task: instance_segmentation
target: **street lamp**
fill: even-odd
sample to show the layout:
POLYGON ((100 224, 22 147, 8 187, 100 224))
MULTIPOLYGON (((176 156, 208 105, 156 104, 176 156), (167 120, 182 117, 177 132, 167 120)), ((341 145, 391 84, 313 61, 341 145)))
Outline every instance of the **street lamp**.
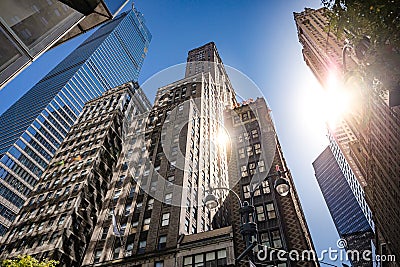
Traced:
POLYGON ((241 216, 241 222, 240 231, 246 243, 246 249, 242 253, 236 260, 238 262, 252 250, 257 244, 257 242, 252 242, 252 238, 257 235, 258 231, 256 222, 254 222, 254 213, 255 209, 253 205, 253 200, 256 189, 260 186, 262 182, 272 177, 278 177, 274 183, 274 187, 277 192, 280 196, 287 196, 290 190, 290 186, 288 181, 282 176, 289 171, 280 171, 278 164, 276 167, 276 173, 271 174, 267 176, 263 179, 258 182, 255 187, 250 186, 250 203, 246 201, 242 202, 239 196, 236 192, 229 188, 225 187, 220 187, 210 188, 208 194, 204 199, 205 206, 209 209, 213 209, 217 208, 219 203, 217 197, 213 193, 214 190, 226 190, 232 193, 237 199, 240 207, 239 211, 241 216))
POLYGON ((288 181, 284 178, 281 175, 275 182, 274 187, 276 191, 277 191, 279 195, 283 196, 287 196, 290 190, 290 186, 288 181))
MULTIPOLYGON (((287 196, 290 191, 290 185, 288 181, 283 176, 283 174, 287 173, 289 171, 280 171, 278 164, 276 167, 276 173, 271 174, 267 176, 262 180, 257 183, 256 186, 250 188, 250 195, 251 203, 253 203, 252 199, 253 199, 255 191, 251 189, 257 189, 261 184, 261 183, 272 177, 278 177, 274 183, 274 187, 277 192, 280 196, 287 196)), ((213 194, 213 190, 227 190, 231 192, 236 196, 239 201, 240 206, 242 207, 243 205, 239 196, 234 191, 229 188, 223 187, 218 187, 214 188, 210 188, 209 190, 209 194, 205 197, 204 201, 207 208, 211 209, 215 209, 218 205, 218 198, 213 194)))

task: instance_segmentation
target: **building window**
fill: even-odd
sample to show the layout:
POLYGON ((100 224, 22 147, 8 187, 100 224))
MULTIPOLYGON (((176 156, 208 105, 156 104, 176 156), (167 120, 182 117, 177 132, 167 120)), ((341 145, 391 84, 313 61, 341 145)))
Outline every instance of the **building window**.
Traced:
POLYGON ((215 252, 208 252, 210 253, 206 253, 206 266, 215 266, 215 262, 216 258, 215 252))
POLYGON ((164 267, 164 262, 163 261, 159 261, 154 263, 156 264, 153 266, 158 267, 164 267))
POLYGON ((241 171, 241 177, 245 177, 248 176, 247 167, 248 166, 244 165, 240 167, 241 171))
POLYGON ((130 204, 126 204, 125 209, 124 215, 127 216, 129 216, 131 208, 131 204, 129 203, 130 204))
POLYGON ((257 154, 261 154, 261 145, 262 144, 258 143, 254 145, 255 153, 257 154))
POLYGON ((184 257, 183 262, 183 267, 212 267, 227 266, 226 252, 226 248, 222 250, 209 252, 206 253, 193 255, 184 257))
POLYGON ((189 228, 190 222, 188 218, 185 218, 185 230, 188 234, 189 232, 189 228))
POLYGON ((253 140, 254 139, 259 137, 258 130, 257 129, 253 129, 251 132, 253 140))
POLYGON ((200 255, 195 255, 194 258, 194 264, 195 262, 194 266, 203 266, 204 262, 204 255, 202 254, 198 254, 200 255))
POLYGON ((267 247, 270 247, 271 245, 269 238, 268 232, 264 232, 266 233, 261 233, 260 236, 261 244, 267 247))
POLYGON ((192 267, 192 256, 187 256, 189 257, 184 257, 184 259, 183 266, 186 267, 192 267))
POLYGON ((165 213, 162 215, 162 219, 161 226, 165 226, 169 225, 170 213, 165 213))
POLYGON ((255 174, 256 165, 253 161, 253 163, 250 163, 249 166, 250 174, 253 175, 255 174))
POLYGON ((270 189, 268 181, 263 181, 261 185, 262 187, 263 193, 266 194, 270 193, 270 189))
POLYGON ((119 189, 117 190, 115 190, 113 200, 114 198, 114 201, 118 199, 121 193, 121 190, 119 189))
POLYGON ((94 254, 94 263, 98 263, 100 260, 101 255, 102 253, 102 249, 97 249, 94 254))
POLYGON ((38 247, 39 246, 43 245, 47 238, 47 234, 43 235, 38 243, 38 247))
POLYGON ((252 146, 247 146, 249 147, 246 147, 247 154, 249 157, 253 155, 253 150, 252 146))
POLYGON ((144 241, 140 241, 139 244, 138 250, 138 254, 141 254, 145 252, 146 244, 146 240, 142 240, 144 241))
POLYGON ((257 216, 257 220, 258 222, 263 221, 265 221, 265 217, 264 208, 261 204, 261 206, 257 206, 255 207, 257 216))
POLYGON ((110 227, 104 227, 102 233, 101 239, 103 240, 106 239, 108 232, 108 228, 110 227))
POLYGON ((152 198, 148 200, 147 206, 147 210, 152 210, 153 208, 154 203, 154 199, 152 198))
POLYGON ((164 235, 159 237, 158 248, 160 250, 165 248, 166 246, 166 241, 167 237, 168 236, 164 235))
POLYGON ((113 255, 113 259, 117 259, 119 257, 120 247, 119 246, 115 248, 114 251, 113 255))
POLYGON ((260 187, 261 186, 257 186, 254 190, 254 196, 258 196, 262 193, 259 192, 261 192, 260 187))
POLYGON ((62 215, 59 220, 58 225, 62 225, 64 222, 66 215, 62 215))
POLYGON ((266 204, 267 215, 268 219, 275 219, 276 217, 275 209, 273 203, 268 203, 270 204, 266 204))
POLYGON ((143 223, 143 227, 142 230, 145 231, 149 230, 149 226, 151 221, 151 218, 145 218, 143 223))
POLYGON ((280 235, 279 230, 274 230, 276 231, 272 231, 271 234, 272 240, 272 244, 274 248, 280 248, 282 247, 282 243, 280 235))
POLYGON ((134 246, 133 242, 129 243, 128 243, 126 247, 126 256, 131 256, 132 254, 133 246, 134 246))
POLYGON ((224 248, 223 250, 219 250, 217 253, 217 266, 226 266, 227 264, 226 254, 226 250, 224 248))
POLYGON ((127 224, 126 222, 125 222, 121 224, 120 230, 120 234, 122 234, 123 235, 125 231, 127 224))
POLYGON ((250 198, 250 187, 249 185, 245 185, 241 187, 243 188, 242 189, 244 198, 250 198))
POLYGON ((165 195, 164 203, 167 204, 171 204, 172 202, 172 193, 169 193, 165 195))
POLYGON ((265 164, 263 160, 260 160, 257 165, 258 165, 259 171, 261 173, 265 171, 265 164))

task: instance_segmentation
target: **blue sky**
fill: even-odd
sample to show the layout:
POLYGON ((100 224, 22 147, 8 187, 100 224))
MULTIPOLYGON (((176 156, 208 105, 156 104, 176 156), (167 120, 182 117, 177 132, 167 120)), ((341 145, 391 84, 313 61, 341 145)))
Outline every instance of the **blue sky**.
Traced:
MULTIPOLYGON (((211 41, 215 42, 224 63, 243 72, 259 87, 269 103, 273 113, 281 146, 295 182, 316 249, 320 251, 331 247, 335 250, 338 236, 315 179, 312 163, 328 144, 324 122, 313 97, 321 88, 303 60, 292 12, 300 12, 306 7, 317 8, 321 6, 319 0, 254 0, 250 1, 228 0, 180 0, 142 0, 135 2, 135 7, 144 14, 148 26, 153 36, 148 55, 145 60, 139 80, 141 84, 156 73, 175 64, 184 63, 189 50, 211 41)), ((87 34, 47 52, 31 65, 0 92, 0 113, 2 113, 88 36, 87 34)), ((152 102, 155 91, 147 92, 152 102)), ((335 262, 336 265, 341 266, 340 262, 335 262)), ((130 8, 129 3, 125 9, 130 8)))

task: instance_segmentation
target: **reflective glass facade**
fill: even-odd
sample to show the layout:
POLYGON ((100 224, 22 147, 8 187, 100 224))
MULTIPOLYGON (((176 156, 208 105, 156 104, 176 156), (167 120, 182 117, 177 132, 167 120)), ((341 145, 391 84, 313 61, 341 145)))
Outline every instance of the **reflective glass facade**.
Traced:
MULTIPOLYGON (((58 0, 2 0, 0 3, 0 88, 35 58, 51 47, 68 32, 72 30, 72 34, 62 39, 68 39, 78 34, 77 28, 85 31, 102 23, 112 18, 110 17, 126 4, 127 0, 111 1, 104 3, 99 1, 96 11, 85 15, 58 0)), ((84 1, 75 1, 77 5, 85 5, 84 1)))
MULTIPOLYGON (((104 91, 129 81, 137 79, 151 39, 151 35, 145 25, 142 15, 135 10, 122 14, 100 28, 6 111, 0 117, 0 203, 16 214, 35 184, 69 130, 76 120, 86 102, 101 95, 104 91)), ((5 216, 0 211, 0 224, 7 227, 13 217, 5 216)))
POLYGON ((315 175, 335 225, 340 236, 346 235, 359 232, 372 231, 370 226, 344 175, 333 154, 328 146, 313 163, 313 167, 315 171, 315 175))

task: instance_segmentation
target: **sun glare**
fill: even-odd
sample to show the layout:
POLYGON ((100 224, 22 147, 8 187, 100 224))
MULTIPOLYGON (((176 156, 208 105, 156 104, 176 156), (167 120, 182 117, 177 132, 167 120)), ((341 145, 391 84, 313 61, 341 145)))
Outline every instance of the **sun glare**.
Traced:
POLYGON ((353 103, 356 103, 355 98, 353 95, 353 90, 343 85, 337 76, 332 72, 329 76, 327 83, 327 87, 325 88, 318 87, 308 91, 304 105, 307 109, 307 115, 312 117, 313 120, 318 121, 322 121, 328 124, 331 128, 335 128, 338 123, 343 117, 346 114, 351 111, 353 103))
POLYGON ((338 79, 336 75, 332 74, 329 76, 328 85, 326 91, 324 91, 322 103, 324 103, 322 112, 324 113, 325 119, 329 125, 329 126, 334 127, 346 113, 350 111, 352 100, 352 96, 350 88, 345 88, 342 84, 338 79))
POLYGON ((228 134, 224 128, 220 128, 217 135, 217 139, 216 140, 218 145, 222 146, 226 146, 229 142, 230 139, 228 134))

